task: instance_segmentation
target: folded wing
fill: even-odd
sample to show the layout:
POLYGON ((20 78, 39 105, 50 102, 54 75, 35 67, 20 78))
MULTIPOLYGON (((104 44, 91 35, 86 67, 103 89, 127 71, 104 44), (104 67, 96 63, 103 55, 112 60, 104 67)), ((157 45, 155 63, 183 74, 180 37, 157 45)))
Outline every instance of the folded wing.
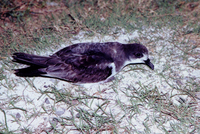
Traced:
POLYGON ((60 55, 54 55, 53 54, 52 59, 59 59, 56 63, 52 64, 52 62, 46 69, 47 74, 46 76, 54 77, 58 77, 58 78, 73 82, 83 83, 90 82, 96 82, 104 80, 111 75, 112 71, 112 66, 111 68, 110 64, 113 63, 113 59, 109 56, 104 53, 100 52, 92 51, 88 51, 82 54, 78 53, 67 53, 60 55))

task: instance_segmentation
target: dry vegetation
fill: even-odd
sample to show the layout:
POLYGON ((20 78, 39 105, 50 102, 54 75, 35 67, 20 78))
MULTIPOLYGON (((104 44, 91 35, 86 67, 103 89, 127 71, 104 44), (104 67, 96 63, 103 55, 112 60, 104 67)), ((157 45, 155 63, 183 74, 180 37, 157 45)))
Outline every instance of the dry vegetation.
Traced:
POLYGON ((200 29, 197 23, 199 22, 200 14, 199 15, 200 6, 199 2, 187 2, 179 0, 177 1, 169 0, 164 3, 157 0, 158 1, 134 0, 123 1, 117 0, 112 0, 104 1, 106 0, 84 1, 75 0, 57 1, 39 1, 5 0, 1 2, 0 21, 0 33, 1 59, 4 56, 9 55, 14 51, 22 49, 31 48, 35 46, 40 41, 39 38, 45 35, 50 34, 54 34, 55 38, 61 39, 68 38, 74 34, 78 34, 80 30, 85 30, 94 33, 104 30, 103 26, 104 27, 111 27, 115 25, 120 25, 121 18, 126 20, 127 25, 133 21, 130 16, 134 16, 134 19, 143 20, 145 17, 145 21, 150 25, 156 21, 162 21, 166 16, 175 17, 181 17, 182 21, 180 25, 183 27, 190 25, 197 25, 193 31, 183 31, 180 33, 182 37, 183 36, 194 38, 199 40, 199 36, 196 36, 196 33, 199 34, 200 29), (103 21, 110 18, 111 23, 104 26, 97 21, 103 21), (173 13, 169 10, 162 10, 169 6, 175 9, 173 13), (120 22, 116 22, 117 19, 120 22))

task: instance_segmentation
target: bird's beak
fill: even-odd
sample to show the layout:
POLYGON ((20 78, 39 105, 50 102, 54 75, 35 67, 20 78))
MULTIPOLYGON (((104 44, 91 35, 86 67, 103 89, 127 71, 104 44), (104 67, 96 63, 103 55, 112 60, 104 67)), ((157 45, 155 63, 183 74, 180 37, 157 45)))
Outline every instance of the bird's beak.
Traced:
POLYGON ((153 70, 154 70, 154 66, 150 61, 150 59, 147 59, 145 62, 145 64, 153 70))

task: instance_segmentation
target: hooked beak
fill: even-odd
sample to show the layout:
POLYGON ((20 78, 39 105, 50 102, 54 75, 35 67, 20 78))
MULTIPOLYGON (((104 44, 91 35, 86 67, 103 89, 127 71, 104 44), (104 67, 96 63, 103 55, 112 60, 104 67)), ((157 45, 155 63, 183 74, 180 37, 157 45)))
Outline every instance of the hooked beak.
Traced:
POLYGON ((150 59, 147 59, 145 62, 145 64, 153 70, 154 70, 154 66, 150 61, 150 59))

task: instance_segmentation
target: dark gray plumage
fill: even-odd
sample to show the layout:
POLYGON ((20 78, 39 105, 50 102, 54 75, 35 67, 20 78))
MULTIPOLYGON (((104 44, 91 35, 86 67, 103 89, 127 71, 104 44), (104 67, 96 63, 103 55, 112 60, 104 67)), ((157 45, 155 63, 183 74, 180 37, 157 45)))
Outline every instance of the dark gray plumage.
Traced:
POLYGON ((145 64, 153 70, 154 66, 150 61, 148 57, 148 51, 146 47, 140 44, 135 43, 133 44, 123 44, 116 42, 108 42, 104 43, 80 43, 72 45, 62 49, 54 54, 48 57, 34 55, 23 53, 13 53, 13 61, 20 63, 29 65, 29 67, 15 70, 15 75, 23 77, 29 77, 38 76, 51 77, 60 79, 79 84, 84 83, 106 82, 112 79, 114 75, 120 71, 123 67, 129 64, 145 64))

